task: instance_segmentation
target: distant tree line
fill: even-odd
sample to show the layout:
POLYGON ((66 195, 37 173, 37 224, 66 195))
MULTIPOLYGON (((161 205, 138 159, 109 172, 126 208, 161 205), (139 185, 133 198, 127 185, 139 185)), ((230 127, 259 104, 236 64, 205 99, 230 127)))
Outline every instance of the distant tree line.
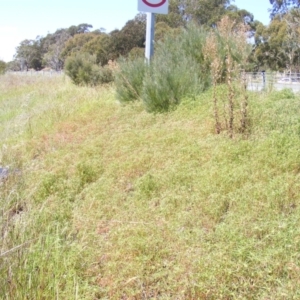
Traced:
MULTIPOLYGON (((299 28, 300 14, 300 0, 269 0, 272 5, 271 18, 270 24, 266 26, 254 19, 253 14, 232 4, 233 0, 169 0, 169 15, 157 15, 155 41, 163 40, 166 35, 176 35, 191 22, 198 24, 205 28, 215 28, 217 23, 226 15, 238 23, 242 22, 249 27, 249 42, 253 44, 253 50, 249 58, 249 70, 257 71, 261 69, 298 71, 300 67, 300 32, 299 28)), ((104 66, 111 60, 115 60, 120 57, 134 57, 143 55, 145 46, 146 18, 144 14, 139 14, 133 19, 128 21, 122 29, 106 33, 103 28, 93 29, 93 25, 85 23, 57 30, 44 36, 38 36, 33 40, 26 39, 20 43, 16 50, 14 60, 4 65, 0 63, 0 73, 3 68, 16 71, 22 70, 50 68, 56 70, 62 70, 67 59, 80 54, 93 56, 93 60, 100 66, 104 66)))
MULTIPOLYGON (((103 66, 110 60, 114 60, 121 56, 130 56, 143 55, 143 49, 145 46, 146 16, 142 14, 138 14, 134 19, 128 21, 121 30, 117 30, 107 33, 102 29, 93 30, 93 25, 85 23, 56 30, 54 33, 50 33, 45 36, 38 36, 33 40, 26 39, 20 43, 16 49, 16 53, 13 61, 9 63, 7 67, 12 70, 30 70, 28 69, 40 70, 47 67, 57 70, 62 69, 67 58, 79 53, 87 53, 96 56, 96 62, 103 66)), ((234 19, 243 20, 255 28, 252 14, 244 10, 240 10, 235 6, 230 4, 230 0, 200 0, 194 1, 170 0, 170 13, 167 15, 158 15, 156 27, 156 41, 162 39, 167 33, 175 34, 181 27, 185 27, 188 22, 194 21, 201 25, 210 27, 215 25, 225 14, 229 15, 234 19)))
POLYGON ((265 26, 260 22, 256 27, 254 49, 250 59, 256 68, 275 70, 283 71, 284 70, 292 72, 300 72, 300 0, 270 0, 270 2, 273 6, 271 13, 271 20, 269 25, 265 26))

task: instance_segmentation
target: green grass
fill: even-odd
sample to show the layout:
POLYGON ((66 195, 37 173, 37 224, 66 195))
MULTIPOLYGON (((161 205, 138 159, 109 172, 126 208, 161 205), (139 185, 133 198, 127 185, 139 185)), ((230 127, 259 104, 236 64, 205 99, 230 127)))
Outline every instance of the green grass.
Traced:
POLYGON ((4 76, 0 78, 1 165, 20 169, 23 173, 12 176, 0 186, 0 299, 298 299, 300 274, 300 199, 299 195, 300 181, 300 97, 285 91, 268 94, 250 94, 249 105, 252 126, 248 136, 236 135, 231 141, 227 134, 215 135, 212 107, 212 90, 192 99, 185 99, 176 110, 165 114, 150 114, 145 112, 141 102, 123 106, 116 101, 113 86, 95 88, 75 87, 65 78, 40 78, 4 76))

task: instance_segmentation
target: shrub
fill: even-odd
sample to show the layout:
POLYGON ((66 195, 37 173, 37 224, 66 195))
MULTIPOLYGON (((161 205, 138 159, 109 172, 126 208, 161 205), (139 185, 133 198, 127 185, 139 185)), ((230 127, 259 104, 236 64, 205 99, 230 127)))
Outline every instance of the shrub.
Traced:
POLYGON ((200 80, 199 71, 201 67, 198 63, 193 60, 191 56, 186 55, 185 51, 170 39, 167 39, 164 43, 159 46, 156 54, 144 79, 142 99, 148 112, 163 112, 175 108, 180 102, 183 97, 196 94, 203 89, 203 85, 200 80))
POLYGON ((166 49, 162 48, 160 53, 155 57, 147 74, 144 79, 143 92, 143 101, 146 107, 147 111, 163 112, 173 108, 177 105, 184 96, 196 94, 200 87, 201 86, 197 72, 200 66, 193 61, 190 57, 185 56, 182 51, 173 51, 169 52, 170 49, 166 49))
POLYGON ((93 86, 106 83, 113 81, 113 75, 112 70, 107 67, 100 67, 96 62, 96 56, 90 55, 85 53, 83 54, 77 54, 73 56, 68 57, 65 64, 65 70, 66 74, 70 77, 73 82, 78 85, 89 85, 93 86))
POLYGON ((128 57, 130 60, 134 60, 138 58, 144 58, 145 56, 145 48, 138 47, 134 47, 134 49, 133 47, 129 53, 128 52, 128 57))
POLYGON ((181 35, 178 37, 180 45, 186 56, 190 57, 194 62, 198 64, 199 68, 198 67, 197 73, 201 82, 202 86, 206 89, 211 85, 210 66, 205 57, 205 48, 207 37, 209 36, 209 32, 204 28, 192 23, 188 25, 187 29, 183 30, 181 35))
POLYGON ((124 58, 119 59, 119 68, 115 75, 116 88, 116 92, 118 100, 125 103, 128 102, 140 99, 142 92, 143 82, 147 65, 144 58, 140 57, 133 60, 127 60, 124 58))
POLYGON ((163 112, 176 107, 184 97, 194 95, 206 89, 211 84, 210 72, 208 72, 209 64, 206 63, 203 52, 207 32, 196 26, 192 25, 174 37, 174 34, 164 35, 164 39, 156 44, 155 54, 150 64, 146 64, 143 58, 129 59, 128 60, 122 59, 119 64, 120 67, 116 79, 117 98, 122 102, 127 102, 142 98, 146 108, 149 111, 163 112))
POLYGON ((98 67, 99 71, 98 83, 99 82, 101 84, 109 83, 113 81, 114 81, 114 75, 112 69, 111 69, 107 66, 103 66, 105 67, 98 67))

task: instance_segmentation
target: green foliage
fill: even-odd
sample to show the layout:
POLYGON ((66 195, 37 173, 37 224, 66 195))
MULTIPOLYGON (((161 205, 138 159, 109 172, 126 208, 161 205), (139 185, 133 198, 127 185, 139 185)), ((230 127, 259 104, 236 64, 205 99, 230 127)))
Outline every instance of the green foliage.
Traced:
POLYGON ((299 8, 290 10, 283 15, 278 15, 274 16, 269 25, 265 27, 262 23, 258 24, 255 36, 255 40, 256 46, 251 57, 251 61, 255 64, 257 69, 268 69, 282 71, 287 70, 291 72, 298 72, 299 68, 300 49, 299 44, 300 37, 299 22, 300 10, 299 8))
POLYGON ((190 57, 197 65, 198 69, 197 73, 202 84, 203 88, 209 87, 211 83, 211 79, 209 74, 210 67, 205 58, 205 45, 209 32, 202 27, 192 23, 188 25, 187 29, 183 30, 182 34, 178 36, 178 41, 179 45, 178 46, 183 49, 184 55, 190 57))
POLYGON ((209 66, 205 61, 203 51, 207 35, 206 31, 196 26, 191 25, 175 37, 173 34, 165 36, 164 40, 159 42, 156 46, 155 54, 150 64, 146 64, 142 59, 136 60, 121 60, 120 67, 117 77, 116 86, 118 98, 121 102, 126 102, 142 98, 144 105, 148 111, 159 112, 167 111, 176 107, 184 97, 194 95, 206 89, 210 84, 209 66))
MULTIPOLYGON (((132 20, 129 20, 121 30, 113 30, 110 34, 106 34, 100 31, 88 32, 88 30, 74 34, 65 42, 64 47, 61 52, 61 57, 64 59, 76 53, 88 53, 92 55, 96 55, 96 60, 98 64, 105 65, 107 64, 109 60, 114 60, 122 55, 126 57, 132 48, 144 48, 145 36, 145 19, 143 15, 139 15, 132 20)), ((86 29, 84 25, 82 30, 86 29)), ((79 30, 75 26, 74 29, 79 30)))
POLYGON ((98 73, 97 83, 103 84, 113 82, 114 80, 114 73, 112 69, 108 66, 103 66, 105 67, 97 67, 99 68, 98 73))
POLYGON ((21 71, 26 71, 31 68, 35 69, 36 70, 40 70, 42 67, 42 44, 40 43, 40 39, 37 38, 36 40, 29 40, 27 39, 22 41, 18 47, 16 48, 16 52, 15 59, 19 62, 20 66, 21 71))
POLYGON ((175 29, 175 28, 170 27, 167 23, 163 22, 157 22, 155 25, 155 42, 156 44, 159 40, 160 41, 164 40, 164 37, 168 35, 170 35, 178 30, 178 28, 175 29))
POLYGON ((129 20, 121 30, 115 30, 110 33, 110 59, 114 60, 122 56, 127 56, 131 49, 136 47, 140 48, 144 48, 146 28, 146 20, 138 15, 137 17, 132 20, 129 20))
POLYGON ((108 83, 114 80, 112 70, 107 67, 101 67, 97 65, 96 61, 96 57, 88 54, 76 54, 76 55, 68 57, 65 64, 65 71, 66 73, 76 85, 89 85, 94 86, 99 84, 108 83))
POLYGON ((284 70, 286 66, 287 58, 287 52, 283 50, 283 46, 285 41, 287 37, 287 23, 283 20, 278 17, 273 19, 269 25, 265 26, 261 23, 257 28, 255 38, 257 46, 256 46, 252 60, 256 63, 258 69, 265 68, 269 68, 272 70, 284 70))
POLYGON ((69 34, 68 30, 60 29, 62 30, 58 30, 53 34, 49 34, 44 38, 41 39, 41 42, 43 50, 43 63, 48 67, 52 68, 52 69, 57 71, 62 70, 64 62, 64 58, 62 57, 62 53, 65 46, 65 45, 71 37, 70 32, 69 34))
POLYGON ((72 36, 77 35, 75 34, 89 33, 91 28, 93 28, 93 26, 91 24, 83 23, 81 24, 80 24, 76 26, 75 25, 71 26, 67 29, 68 33, 72 36))
POLYGON ((286 88, 279 91, 273 91, 270 95, 270 97, 274 100, 290 99, 294 99, 295 97, 295 95, 292 89, 286 88))
POLYGON ((128 102, 140 99, 142 93, 143 83, 147 66, 143 57, 139 57, 141 58, 136 58, 127 60, 124 58, 119 59, 119 65, 118 69, 115 74, 115 79, 117 99, 121 102, 125 103, 128 102))
MULTIPOLYGON (((115 60, 122 56, 127 56, 133 48, 145 48, 146 15, 141 13, 134 18, 128 21, 121 30, 115 30, 107 34, 105 34, 102 28, 91 31, 92 25, 85 23, 77 25, 73 25, 68 28, 57 29, 54 33, 49 33, 45 36, 39 36, 34 40, 23 40, 17 48, 15 58, 19 65, 17 69, 26 70, 32 68, 39 70, 45 67, 49 67, 56 70, 61 70, 67 57, 77 52, 88 53, 97 57, 97 62, 103 66, 110 60, 115 60)), ((236 6, 232 5, 230 0, 220 0, 216 1, 204 0, 187 1, 177 0, 169 0, 169 13, 166 15, 157 15, 156 36, 155 41, 163 39, 166 34, 171 34, 175 36, 189 23, 193 20, 198 24, 206 26, 207 28, 215 26, 217 21, 221 19, 223 15, 229 15, 237 21, 242 21, 252 26, 251 30, 255 29, 253 25, 253 16, 247 11, 238 9, 236 6)))
POLYGON ((135 47, 133 48, 132 48, 128 54, 128 59, 130 60, 134 60, 138 58, 143 58, 145 55, 145 48, 135 47))
POLYGON ((162 22, 166 24, 170 27, 173 28, 177 28, 182 27, 186 25, 186 19, 184 14, 184 10, 182 8, 184 7, 181 0, 170 0, 169 3, 169 10, 168 14, 158 14, 157 17, 157 23, 161 23, 162 22))
POLYGON ((201 65, 199 64, 188 55, 180 45, 178 41, 177 43, 172 39, 167 39, 164 43, 157 47, 157 51, 144 80, 142 98, 147 110, 151 112, 162 112, 167 111, 176 107, 184 97, 195 95, 204 88, 205 84, 200 80, 200 76, 201 65))
POLYGON ((92 55, 96 55, 96 62, 102 66, 106 65, 108 63, 110 54, 109 53, 110 43, 110 39, 108 35, 103 33, 95 35, 94 36, 91 40, 90 40, 84 44, 81 50, 81 53, 88 53, 92 55))
POLYGON ((205 25, 209 27, 216 25, 226 13, 227 12, 227 8, 229 5, 231 1, 229 0, 220 0, 216 1, 204 0, 196 0, 195 2, 191 1, 187 2, 186 13, 191 15, 194 21, 195 20, 198 24, 203 25, 205 25))
POLYGON ((93 33, 88 33, 86 34, 77 34, 67 40, 62 51, 61 56, 65 59, 70 56, 80 52, 85 52, 81 50, 84 46, 96 37, 97 37, 97 35, 93 33))
POLYGON ((4 61, 0 60, 0 75, 5 73, 6 69, 6 63, 4 61))

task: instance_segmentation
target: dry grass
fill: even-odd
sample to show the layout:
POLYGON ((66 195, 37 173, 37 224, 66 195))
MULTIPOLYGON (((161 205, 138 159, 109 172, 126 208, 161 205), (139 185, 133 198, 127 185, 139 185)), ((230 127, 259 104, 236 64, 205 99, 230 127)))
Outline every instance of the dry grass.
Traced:
MULTIPOLYGON (((1 164, 21 169, 22 175, 13 176, 1 185, 0 220, 1 231, 0 254, 16 249, 0 259, 0 294, 3 299, 251 299, 297 299, 299 295, 299 249, 300 245, 299 216, 299 119, 300 107, 298 97, 285 99, 285 93, 275 93, 268 96, 250 95, 252 132, 247 140, 236 134, 234 139, 228 139, 227 134, 214 135, 214 120, 211 102, 213 91, 209 91, 195 100, 185 99, 176 111, 166 114, 147 114, 140 103, 122 106, 115 100, 113 87, 95 89, 74 87, 63 77, 50 80, 38 79, 26 82, 8 77, 1 77, 0 105, 9 107, 0 114, 3 146, 1 164), (27 113, 31 115, 30 126, 20 118, 19 103, 23 103, 30 94, 27 113), (7 106, 15 98, 15 106, 7 106)), ((217 92, 222 95, 222 86, 217 92)))

